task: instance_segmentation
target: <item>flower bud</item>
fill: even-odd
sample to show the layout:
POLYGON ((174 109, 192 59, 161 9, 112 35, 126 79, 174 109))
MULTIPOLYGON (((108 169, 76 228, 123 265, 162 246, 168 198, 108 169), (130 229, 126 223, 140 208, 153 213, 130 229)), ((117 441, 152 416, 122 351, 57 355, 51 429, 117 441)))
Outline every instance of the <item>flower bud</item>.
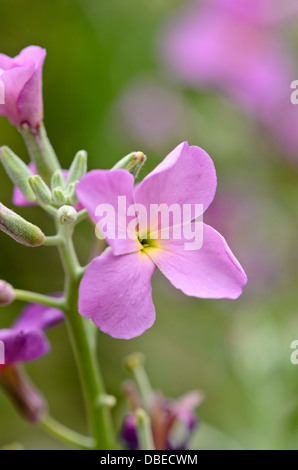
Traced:
POLYGON ((70 184, 68 188, 68 195, 67 199, 69 203, 70 204, 74 205, 78 204, 79 201, 76 194, 76 188, 78 184, 78 181, 75 182, 70 184))
POLYGON ((41 230, 36 226, 30 223, 18 215, 14 212, 10 210, 0 203, 0 229, 19 243, 23 245, 31 247, 36 247, 44 244, 45 236, 41 230))
POLYGON ((147 158, 143 153, 139 151, 140 152, 134 152, 129 154, 120 160, 112 169, 112 170, 121 169, 125 169, 131 173, 136 179, 138 175, 141 168, 144 164, 146 162, 147 158))
POLYGON ((57 215, 60 225, 68 225, 76 221, 78 215, 76 209, 70 206, 64 205, 58 210, 57 215))
POLYGON ((9 284, 6 282, 2 280, 0 280, 0 306, 4 306, 9 304, 13 302, 15 298, 14 291, 13 287, 9 284))
POLYGON ((51 186, 52 190, 53 190, 58 187, 60 187, 63 189, 65 185, 65 179, 64 179, 62 171, 59 169, 54 172, 54 173, 51 180, 51 186))
POLYGON ((7 117, 13 125, 20 128, 24 122, 28 123, 31 128, 35 129, 43 119, 42 84, 42 69, 46 54, 45 50, 37 46, 29 46, 21 51, 16 57, 11 58, 1 53, 1 81, 5 88, 5 103, 0 103, 0 114, 7 117))
POLYGON ((77 153, 73 161, 69 170, 67 181, 67 185, 71 185, 70 184, 80 180, 86 173, 87 171, 87 155, 86 151, 82 150, 78 152, 77 153))
POLYGON ((3 146, 0 150, 0 159, 6 172, 15 186, 19 188, 23 195, 28 201, 33 202, 35 201, 35 195, 29 183, 28 179, 32 174, 32 173, 25 163, 16 155, 14 153, 9 147, 3 146))
POLYGON ((130 372, 134 372, 135 369, 139 367, 144 365, 145 361, 145 356, 141 353, 134 353, 124 358, 123 363, 124 367, 130 372))
POLYGON ((115 406, 116 404, 116 399, 113 395, 101 394, 96 403, 98 407, 102 407, 111 408, 115 406))
POLYGON ((60 187, 56 187, 58 188, 53 189, 52 193, 53 195, 53 201, 57 206, 61 206, 61 205, 65 204, 66 200, 63 189, 60 187))
POLYGON ((39 175, 34 175, 36 176, 30 176, 29 179, 29 183, 35 195, 37 200, 40 204, 49 205, 52 203, 52 195, 50 190, 46 184, 39 175))

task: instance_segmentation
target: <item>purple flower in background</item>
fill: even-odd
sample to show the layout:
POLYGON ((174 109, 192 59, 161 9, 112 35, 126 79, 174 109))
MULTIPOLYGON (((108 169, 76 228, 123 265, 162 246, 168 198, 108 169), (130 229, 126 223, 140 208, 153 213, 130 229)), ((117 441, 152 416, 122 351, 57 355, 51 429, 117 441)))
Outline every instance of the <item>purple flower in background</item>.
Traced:
POLYGON ((0 329, 0 340, 4 347, 4 364, 0 364, 0 384, 25 418, 30 421, 35 423, 40 421, 46 409, 46 404, 43 398, 30 381, 23 371, 19 366, 20 364, 40 358, 48 352, 50 348, 49 343, 43 331, 63 321, 64 317, 63 313, 59 310, 54 308, 31 304, 24 309, 20 317, 10 329, 0 329))
POLYGON ((190 129, 193 129, 193 122, 192 115, 182 94, 162 82, 155 79, 149 76, 145 76, 134 80, 123 90, 121 96, 114 105, 113 109, 112 118, 113 125, 118 124, 119 133, 120 137, 128 139, 133 146, 155 151, 159 150, 163 151, 175 142, 190 134, 190 129))
POLYGON ((176 76, 193 87, 218 89, 227 95, 242 108, 250 112, 270 130, 291 153, 297 153, 298 145, 297 129, 298 123, 298 108, 292 105, 290 99, 290 85, 296 75, 293 65, 293 59, 288 52, 277 29, 277 24, 294 13, 298 13, 298 2, 288 1, 282 2, 275 0, 209 0, 201 2, 196 1, 183 13, 168 24, 163 33, 162 40, 162 59, 176 76))
MULTIPOLYGON (((194 391, 187 393, 178 399, 174 400, 165 399, 160 392, 154 391, 151 401, 150 409, 148 411, 151 421, 152 432, 155 450, 187 450, 189 442, 198 425, 198 421, 195 410, 202 402, 204 398, 200 392, 194 391)), ((136 416, 134 412, 138 408, 142 408, 144 405, 133 383, 126 382, 124 389, 132 411, 126 415, 121 431, 121 439, 129 450, 137 450, 139 446, 136 422, 136 416)))
POLYGON ((31 361, 39 358, 46 354, 50 348, 48 341, 43 331, 63 321, 64 317, 63 313, 57 309, 36 304, 29 304, 23 311, 19 318, 10 329, 0 329, 0 341, 4 342, 5 358, 5 364, 0 367, 0 371, 7 366, 13 364, 31 361))
MULTIPOLYGON (((77 188, 78 198, 94 221, 100 225, 103 218, 96 215, 96 209, 99 204, 108 204, 115 208, 116 219, 130 235, 124 239, 118 234, 107 233, 107 241, 111 248, 93 260, 86 270, 80 286, 79 311, 83 316, 91 319, 104 332, 114 337, 128 339, 139 335, 152 326, 155 320, 155 313, 151 291, 151 279, 157 268, 166 276, 175 287, 181 290, 187 295, 204 298, 227 298, 234 299, 240 296, 243 287, 247 281, 246 275, 222 236, 209 226, 200 222, 199 226, 203 233, 203 244, 200 249, 190 250, 185 249, 186 238, 183 231, 180 239, 174 238, 171 229, 169 239, 163 239, 160 235, 160 223, 158 217, 151 219, 149 230, 145 237, 139 235, 143 223, 139 218, 139 227, 132 231, 125 212, 117 212, 118 196, 126 196, 127 206, 137 204, 146 208, 148 215, 152 205, 166 204, 169 208, 173 203, 180 208, 187 204, 192 205, 201 204, 204 212, 213 200, 216 189, 216 174, 212 160, 206 152, 197 147, 182 143, 176 148, 139 184, 134 189, 134 177, 125 170, 98 170, 92 171, 82 178, 77 188), (158 232, 158 238, 153 240, 153 235, 158 232)), ((191 221, 196 217, 191 210, 182 228, 197 229, 197 224, 191 221)), ((169 221, 169 228, 174 229, 173 223, 169 221)), ((132 217, 138 219, 135 212, 132 217)), ((162 230, 168 228, 162 225, 162 230)))
POLYGON ((282 2, 279 0, 240 0, 242 1, 234 0, 208 0, 208 3, 224 10, 229 11, 234 14, 239 16, 240 19, 244 19, 249 21, 258 22, 261 24, 270 24, 282 21, 289 18, 294 14, 298 12, 298 5, 296 0, 283 0, 282 2))
POLYGON ((45 50, 37 46, 30 46, 21 51, 19 55, 13 58, 0 53, 0 80, 4 86, 4 104, 0 104, 0 115, 7 117, 14 126, 21 127, 24 123, 28 124, 31 129, 36 129, 43 119, 42 79, 42 69, 46 54, 45 50))

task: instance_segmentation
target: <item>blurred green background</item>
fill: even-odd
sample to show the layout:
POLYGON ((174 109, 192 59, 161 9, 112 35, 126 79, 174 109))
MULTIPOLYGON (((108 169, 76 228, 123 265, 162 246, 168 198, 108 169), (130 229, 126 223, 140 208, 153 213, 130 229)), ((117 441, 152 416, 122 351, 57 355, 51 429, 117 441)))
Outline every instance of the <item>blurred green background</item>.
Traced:
MULTIPOLYGON (((218 177, 218 190, 213 211, 206 215, 225 237, 246 271, 249 281, 242 297, 235 301, 205 301, 187 297, 175 289, 158 272, 153 279, 153 293, 157 314, 156 324, 141 337, 130 341, 118 340, 99 333, 99 355, 108 390, 118 398, 118 405, 114 412, 116 424, 125 407, 121 391, 121 382, 128 377, 121 364, 123 356, 136 351, 142 351, 147 356, 147 368, 153 386, 174 398, 193 388, 205 391, 206 399, 198 411, 202 424, 192 444, 195 449, 298 449, 298 367, 290 364, 291 342, 298 338, 298 264, 297 233, 298 167, 277 149, 272 138, 219 94, 189 91, 166 76, 158 56, 157 34, 167 16, 184 2, 176 0, 80 0, 52 0, 48 2, 13 0, 0 0, 1 18, 0 51, 13 57, 27 45, 36 44, 47 49, 44 77, 45 122, 49 136, 66 169, 77 150, 83 148, 89 152, 89 168, 110 168, 123 156, 134 150, 141 150, 149 156, 141 177, 151 170, 182 140, 203 147, 214 160, 218 177)), ((53 416, 77 430, 85 431, 85 418, 79 383, 65 327, 60 327, 49 332, 53 352, 26 368, 47 399, 53 416)), ((17 287, 47 293, 61 290, 63 278, 58 256, 54 248, 26 249, 0 233, 0 277, 17 287)), ((17 441, 29 449, 54 449, 64 447, 21 419, 0 390, 0 446, 17 441)), ((20 134, 2 117, 0 127, 0 144, 8 145, 27 161, 28 157, 20 134)), ((92 229, 87 223, 80 228, 76 241, 82 260, 87 260, 92 248, 92 229)), ((54 231, 50 221, 38 208, 25 208, 18 211, 50 234, 54 231)), ((12 186, 0 167, 0 201, 11 208, 12 186)), ((1 327, 8 327, 23 306, 19 302, 1 310, 1 327)), ((290 34, 291 48, 298 42, 294 31, 290 34)))

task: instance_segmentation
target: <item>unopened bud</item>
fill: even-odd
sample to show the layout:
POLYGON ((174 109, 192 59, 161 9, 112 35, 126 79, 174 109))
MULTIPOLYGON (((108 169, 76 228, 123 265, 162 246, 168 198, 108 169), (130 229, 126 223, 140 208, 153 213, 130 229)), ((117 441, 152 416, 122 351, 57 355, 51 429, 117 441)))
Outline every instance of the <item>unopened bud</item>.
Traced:
POLYGON ((53 197, 53 201, 57 206, 61 206, 61 205, 65 204, 66 200, 64 192, 62 188, 60 187, 56 187, 58 188, 53 189, 52 193, 53 197))
POLYGON ((45 236, 40 228, 32 224, 4 206, 4 205, 0 203, 0 229, 19 243, 23 245, 31 247, 36 247, 44 244, 45 236))
POLYGON ((60 170, 56 170, 53 175, 51 181, 51 186, 52 190, 53 190, 58 187, 64 188, 65 184, 65 180, 63 175, 62 170, 58 169, 60 170))
POLYGON ((87 155, 86 151, 82 150, 80 150, 76 155, 73 161, 69 170, 67 181, 67 185, 69 185, 74 182, 79 180, 86 174, 87 170, 87 155))
POLYGON ((76 221, 77 217, 77 212, 73 207, 65 205, 60 208, 57 213, 58 220, 61 225, 68 225, 76 221))
POLYGON ((139 367, 144 365, 145 361, 145 356, 141 353, 134 353, 124 358, 123 363, 124 367, 130 372, 134 372, 135 369, 139 367))
POLYGON ((45 205, 50 205, 52 202, 52 195, 50 190, 46 184, 39 175, 37 175, 29 177, 29 182, 38 202, 45 205))
POLYGON ((0 306, 4 306, 9 304, 13 302, 15 299, 14 290, 12 286, 6 282, 2 280, 0 280, 0 306))
POLYGON ((103 394, 98 398, 97 403, 96 401, 98 407, 104 407, 111 408, 115 406, 116 404, 116 398, 112 395, 103 394))
POLYGON ((79 201, 76 194, 76 188, 78 184, 78 181, 75 182, 70 184, 68 188, 68 195, 67 199, 69 203, 73 205, 78 204, 79 201))
POLYGON ((146 162, 147 158, 143 153, 139 151, 140 152, 134 152, 129 154, 120 160, 112 169, 112 170, 121 169, 125 169, 131 173, 136 179, 138 175, 141 168, 144 164, 146 162))
POLYGON ((28 179, 32 174, 32 173, 25 163, 16 155, 14 153, 9 147, 3 146, 0 150, 0 159, 6 172, 15 186, 19 188, 23 195, 27 200, 31 202, 35 201, 35 196, 29 183, 28 179))

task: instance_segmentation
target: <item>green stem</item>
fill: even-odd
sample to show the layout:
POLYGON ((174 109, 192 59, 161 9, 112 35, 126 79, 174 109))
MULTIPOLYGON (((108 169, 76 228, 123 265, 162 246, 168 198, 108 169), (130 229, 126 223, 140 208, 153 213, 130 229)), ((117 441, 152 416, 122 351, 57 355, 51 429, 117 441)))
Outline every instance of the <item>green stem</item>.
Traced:
POLYGON ((136 382, 146 410, 147 411, 149 412, 151 407, 153 394, 152 388, 150 382, 143 366, 144 365, 140 365, 133 370, 134 377, 136 382))
POLYGON ((61 244, 63 240, 61 238, 59 235, 54 235, 56 236, 47 236, 43 244, 45 246, 57 246, 61 244))
POLYGON ((58 169, 60 169, 60 164, 47 136, 45 128, 42 122, 37 129, 31 129, 28 125, 24 124, 21 131, 22 133, 31 159, 34 163, 36 167, 38 173, 49 186, 50 186, 52 174, 58 169))
POLYGON ((56 217, 57 213, 57 209, 54 207, 49 205, 39 204, 42 209, 46 212, 50 214, 51 216, 56 217))
POLYGON ((72 241, 72 232, 73 228, 70 226, 64 226, 64 243, 59 248, 60 255, 62 260, 66 276, 65 291, 67 306, 65 310, 69 330, 83 388, 86 406, 89 417, 90 424, 95 441, 95 448, 101 450, 114 448, 112 433, 112 429, 109 411, 107 407, 100 405, 100 398, 105 392, 98 364, 96 358, 96 353, 92 347, 92 343, 89 339, 84 319, 78 312, 78 294, 82 273, 82 269, 79 265, 72 241))
POLYGON ((137 425, 137 429, 139 441, 140 445, 139 446, 140 450, 154 450, 154 444, 151 427, 151 421, 145 410, 141 409, 137 409, 136 411, 137 425))
POLYGON ((77 219, 75 223, 76 225, 80 222, 86 219, 88 215, 88 213, 86 209, 82 209, 82 210, 78 212, 78 214, 77 219))
POLYGON ((64 309, 65 307, 65 299, 63 298, 57 298, 37 293, 24 290, 14 289, 15 299, 18 300, 29 303, 36 303, 47 306, 51 307, 64 309))
POLYGON ((78 448, 87 450, 94 448, 94 441, 92 438, 84 436, 66 427, 52 418, 51 416, 45 416, 41 422, 40 427, 45 431, 50 434, 54 437, 65 443, 78 448))
POLYGON ((145 370, 144 365, 145 358, 144 358, 143 354, 139 353, 135 353, 128 356, 124 359, 124 364, 128 371, 132 373, 136 382, 145 410, 150 413, 152 403, 152 399, 154 394, 152 389, 151 384, 145 370))

